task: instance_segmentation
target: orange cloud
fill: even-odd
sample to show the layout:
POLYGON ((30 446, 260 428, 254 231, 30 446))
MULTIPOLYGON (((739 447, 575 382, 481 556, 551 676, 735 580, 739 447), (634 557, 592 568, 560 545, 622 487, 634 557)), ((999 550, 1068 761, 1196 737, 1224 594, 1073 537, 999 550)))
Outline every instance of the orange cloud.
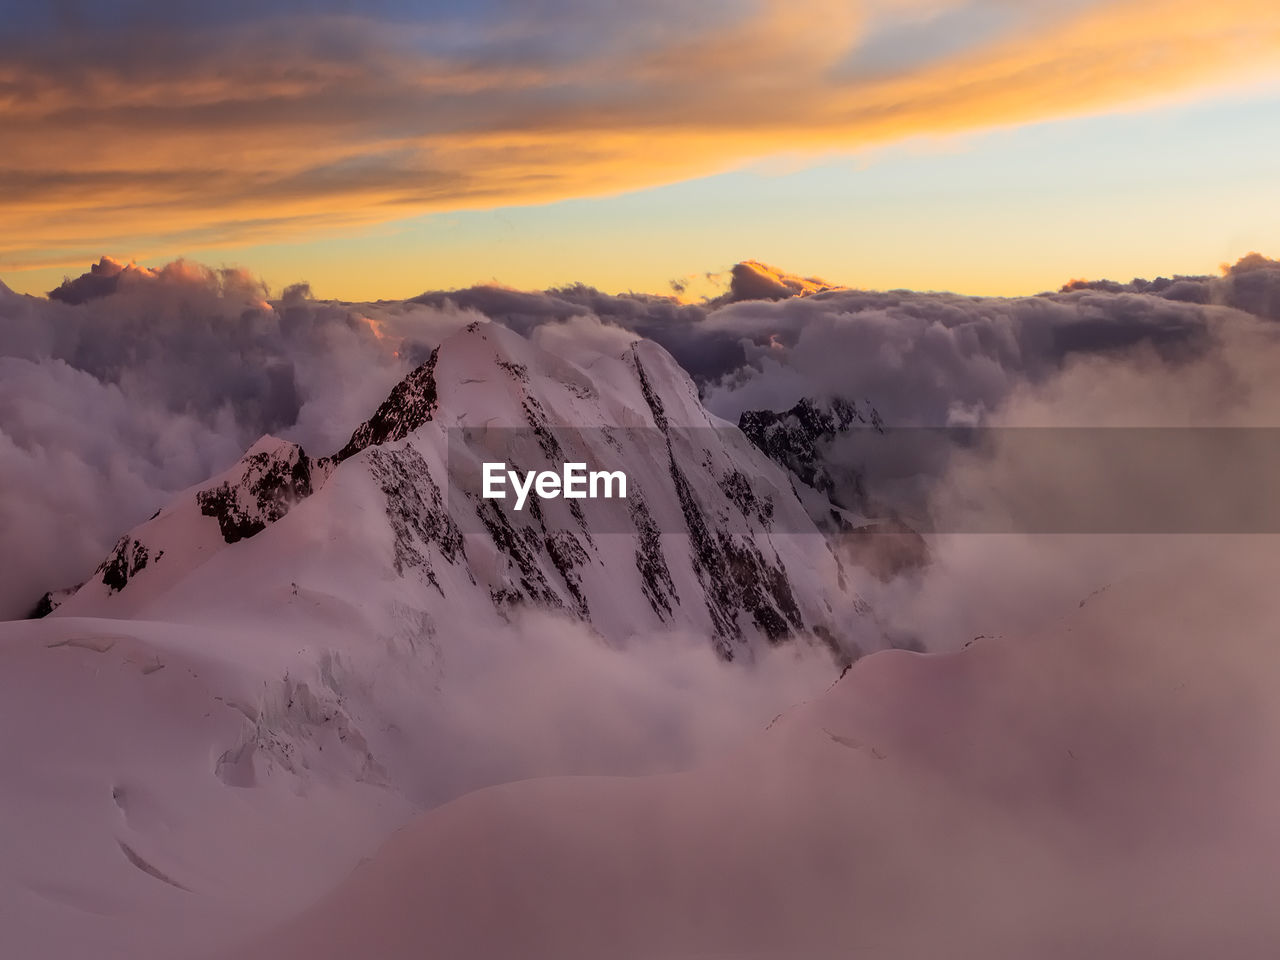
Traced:
POLYGON ((877 45, 877 23, 888 17, 922 23, 965 6, 948 0, 768 0, 745 16, 683 33, 672 24, 631 47, 513 58, 480 47, 455 54, 425 53, 429 28, 345 18, 278 21, 185 34, 137 34, 106 44, 79 40, 0 48, 0 120, 5 132, 0 164, 0 267, 72 262, 108 247, 143 254, 197 246, 285 240, 433 211, 541 202, 622 191, 713 173, 773 154, 846 150, 914 135, 950 133, 1109 109, 1154 97, 1187 97, 1212 85, 1254 78, 1280 63, 1280 15, 1272 0, 1122 0, 1012 5, 1000 0, 975 4, 1004 11, 1007 28, 902 69, 857 72, 858 51, 877 45))

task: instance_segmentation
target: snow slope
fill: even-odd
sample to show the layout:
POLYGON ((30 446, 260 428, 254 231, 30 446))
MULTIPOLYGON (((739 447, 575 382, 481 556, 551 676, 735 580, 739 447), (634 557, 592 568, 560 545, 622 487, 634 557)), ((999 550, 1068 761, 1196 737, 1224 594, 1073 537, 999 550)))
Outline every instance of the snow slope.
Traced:
MULTIPOLYGON (((225 633, 158 623, 53 618, 0 624, 0 848, 0 956, 38 959, 167 957, 219 943, 301 906, 352 865, 414 808, 393 792, 321 769, 313 776, 290 775, 280 764, 246 790, 251 769, 237 746, 263 720, 265 662, 227 657, 225 633)), ((298 743, 340 748, 339 735, 313 727, 312 737, 294 736, 298 743)), ((277 742, 283 747, 290 732, 282 729, 277 742)))

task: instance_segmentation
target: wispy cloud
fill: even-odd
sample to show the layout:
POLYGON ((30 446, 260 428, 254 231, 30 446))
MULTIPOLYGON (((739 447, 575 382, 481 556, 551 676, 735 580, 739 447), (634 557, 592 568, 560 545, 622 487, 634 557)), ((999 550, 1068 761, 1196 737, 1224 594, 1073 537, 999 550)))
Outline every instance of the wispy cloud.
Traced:
POLYGON ((638 188, 722 170, 771 154, 837 151, 919 134, 946 133, 1104 109, 1146 98, 1180 96, 1267 70, 1280 53, 1280 16, 1263 0, 1228 0, 1210 5, 1179 0, 1008 4, 999 0, 815 0, 712 3, 693 13, 663 0, 627 6, 548 0, 518 9, 502 3, 469 20, 438 5, 428 20, 391 16, 302 15, 280 7, 265 17, 126 19, 119 25, 13 32, 0 46, 0 117, 7 132, 0 170, 0 263, 11 267, 60 262, 93 246, 159 253, 178 245, 265 242, 433 211, 548 201, 638 188))

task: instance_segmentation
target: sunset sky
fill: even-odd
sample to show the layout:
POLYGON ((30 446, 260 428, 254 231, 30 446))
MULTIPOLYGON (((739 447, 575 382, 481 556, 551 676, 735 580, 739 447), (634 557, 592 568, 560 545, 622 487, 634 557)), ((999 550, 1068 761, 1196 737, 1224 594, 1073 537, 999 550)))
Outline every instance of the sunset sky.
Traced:
POLYGON ((275 288, 306 279, 319 297, 395 297, 488 281, 529 288, 583 281, 611 291, 671 292, 671 281, 687 282, 690 295, 715 289, 705 278, 749 257, 846 284, 1014 295, 1058 287, 1068 279, 1210 272, 1250 251, 1280 252, 1280 12, 1274 0, 856 0, 477 0, 173 3, 145 0, 116 3, 0 3, 0 280, 19 292, 42 293, 104 254, 152 265, 180 257, 250 268, 275 288))

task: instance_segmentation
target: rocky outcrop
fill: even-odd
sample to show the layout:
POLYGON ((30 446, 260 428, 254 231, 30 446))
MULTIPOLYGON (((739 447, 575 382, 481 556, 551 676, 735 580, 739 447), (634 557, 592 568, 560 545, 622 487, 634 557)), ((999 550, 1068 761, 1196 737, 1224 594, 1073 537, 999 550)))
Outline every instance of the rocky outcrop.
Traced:
MULTIPOLYGON (((142 542, 127 535, 119 540, 111 553, 98 567, 94 575, 100 574, 102 583, 106 586, 109 592, 117 592, 123 590, 131 578, 146 568, 150 558, 148 548, 142 542)), ((156 559, 161 559, 162 551, 156 559)))
POLYGON ((436 411, 438 403, 435 370, 439 352, 438 347, 430 354, 429 359, 403 379, 395 388, 370 419, 361 424, 354 432, 348 442, 333 458, 337 462, 341 462, 372 446, 393 442, 404 438, 430 420, 436 411))
POLYGON ((853 429, 868 428, 883 433, 885 428, 878 412, 868 401, 863 408, 853 401, 838 397, 824 407, 806 397, 789 410, 780 413, 768 410, 744 412, 739 419, 739 428, 748 439, 769 458, 792 473, 802 482, 852 510, 865 507, 866 493, 860 478, 855 477, 852 485, 838 484, 829 469, 824 456, 824 446, 840 435, 853 429))
POLYGON ((435 482, 423 457, 411 445, 398 449, 370 451, 367 463, 385 498, 386 515, 393 532, 394 568, 401 576, 414 567, 443 595, 443 591, 432 566, 430 546, 450 564, 465 565, 466 557, 463 536, 447 510, 439 485, 435 482))
POLYGON ((240 463, 242 470, 237 478, 197 492, 196 501, 202 514, 217 520, 222 537, 229 544, 251 537, 283 517, 295 503, 310 496, 315 491, 313 462, 299 445, 278 441, 274 444, 260 442, 240 463))
MULTIPOLYGON (((778 642, 805 628, 786 570, 776 556, 768 559, 749 535, 712 526, 683 464, 675 452, 670 419, 638 350, 633 347, 629 356, 655 424, 667 437, 668 470, 681 507, 689 538, 692 566, 701 584, 715 633, 715 648, 722 657, 732 660, 743 635, 739 614, 744 614, 773 642, 778 642)), ((721 489, 737 505, 745 517, 752 515, 766 529, 773 512, 750 492, 750 485, 742 471, 731 471, 719 480, 721 489)))

